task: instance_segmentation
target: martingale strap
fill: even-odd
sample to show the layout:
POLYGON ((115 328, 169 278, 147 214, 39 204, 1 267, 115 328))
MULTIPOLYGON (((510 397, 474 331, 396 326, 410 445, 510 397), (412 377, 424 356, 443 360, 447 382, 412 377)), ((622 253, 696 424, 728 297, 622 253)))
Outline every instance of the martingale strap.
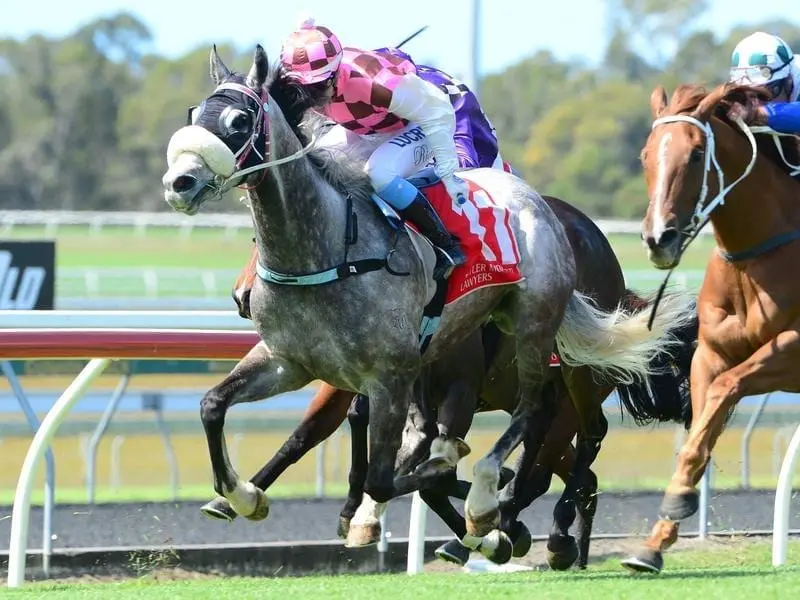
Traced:
POLYGON ((300 275, 294 275, 284 274, 268 269, 262 265, 260 261, 256 263, 256 270, 259 277, 266 282, 283 285, 306 286, 312 286, 325 284, 385 268, 388 263, 386 259, 371 258, 345 262, 341 264, 319 272, 300 275))
POLYGON ((322 285, 386 268, 394 275, 405 275, 393 271, 388 264, 388 259, 394 251, 393 249, 385 258, 373 258, 348 261, 348 248, 356 243, 358 236, 358 230, 357 215, 353 209, 352 198, 348 195, 346 199, 346 215, 344 239, 344 260, 336 266, 317 272, 305 274, 287 274, 272 270, 265 266, 259 258, 256 263, 256 271, 258 276, 266 282, 282 285, 305 286, 311 286, 322 285))
POLYGON ((772 250, 776 249, 800 238, 800 230, 795 230, 783 233, 770 238, 759 244, 753 247, 743 251, 731 253, 717 248, 717 250, 724 260, 731 263, 753 259, 772 250))

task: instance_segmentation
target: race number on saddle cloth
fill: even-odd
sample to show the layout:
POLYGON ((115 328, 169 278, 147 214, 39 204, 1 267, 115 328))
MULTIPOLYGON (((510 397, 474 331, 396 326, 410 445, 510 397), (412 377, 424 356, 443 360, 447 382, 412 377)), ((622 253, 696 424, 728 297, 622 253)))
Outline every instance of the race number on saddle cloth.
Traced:
POLYGON ((422 175, 415 183, 438 213, 448 230, 458 237, 466 256, 466 264, 456 267, 446 282, 447 288, 444 301, 445 306, 481 288, 518 283, 524 279, 518 268, 520 257, 518 247, 509 223, 510 216, 507 210, 497 203, 488 191, 469 179, 469 171, 460 173, 468 185, 469 192, 463 203, 453 202, 441 182, 430 175, 426 178, 422 175))

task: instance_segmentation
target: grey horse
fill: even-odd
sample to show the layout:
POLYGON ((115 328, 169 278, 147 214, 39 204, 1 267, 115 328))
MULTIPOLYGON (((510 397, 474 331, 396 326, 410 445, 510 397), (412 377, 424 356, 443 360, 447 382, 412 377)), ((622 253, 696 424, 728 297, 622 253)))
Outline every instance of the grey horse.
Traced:
MULTIPOLYGON (((436 253, 429 242, 410 229, 397 225, 378 208, 368 176, 360 164, 339 153, 314 147, 315 130, 309 97, 277 68, 272 68, 260 44, 248 75, 232 72, 212 48, 210 73, 217 87, 192 114, 191 123, 172 134, 167 151, 168 169, 163 179, 166 200, 173 209, 191 215, 235 185, 246 186, 259 256, 259 277, 250 295, 252 319, 262 340, 201 400, 201 418, 207 438, 216 489, 240 515, 253 519, 266 518, 269 504, 263 491, 241 479, 229 462, 223 430, 226 411, 234 404, 259 400, 299 388, 316 379, 369 396, 369 468, 364 490, 378 503, 395 497, 394 467, 414 385, 420 370, 491 318, 502 330, 515 336, 520 400, 507 429, 473 469, 474 482, 465 505, 469 533, 482 538, 499 523, 497 490, 502 464, 523 439, 532 452, 541 445, 555 399, 542 392, 549 374, 549 355, 556 346, 565 366, 588 365, 621 381, 646 380, 652 357, 673 347, 668 329, 691 316, 688 298, 674 296, 662 306, 651 331, 646 327, 647 314, 628 315, 623 309, 604 313, 576 289, 575 261, 563 226, 539 194, 519 178, 496 169, 475 169, 459 174, 487 190, 496 204, 506 211, 521 258, 518 267, 524 278, 520 283, 478 289, 445 307, 427 352, 420 352, 420 332, 424 310, 437 289, 432 274, 436 253)), ((440 439, 443 456, 461 457, 460 439, 440 439)))

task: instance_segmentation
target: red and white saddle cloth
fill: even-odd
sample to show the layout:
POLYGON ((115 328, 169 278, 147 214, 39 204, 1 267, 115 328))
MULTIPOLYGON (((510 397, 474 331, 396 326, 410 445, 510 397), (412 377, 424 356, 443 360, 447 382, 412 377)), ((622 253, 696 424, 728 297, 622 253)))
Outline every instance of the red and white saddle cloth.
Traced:
POLYGON ((449 195, 441 181, 421 189, 439 215, 446 229, 458 238, 467 259, 465 264, 456 267, 449 278, 445 306, 483 287, 514 284, 524 280, 518 268, 520 257, 518 247, 509 223, 511 217, 505 207, 497 203, 487 189, 465 178, 469 185, 469 197, 464 204, 458 205, 449 195))
MULTIPOLYGON (((445 304, 449 304, 470 293, 483 287, 518 283, 524 279, 518 268, 520 257, 517 243, 509 224, 510 215, 504 207, 497 204, 487 189, 465 178, 469 185, 470 196, 464 205, 456 205, 441 182, 421 189, 438 213, 447 230, 457 236, 467 257, 466 263, 456 268, 449 278, 445 304)), ((560 356, 551 352, 549 367, 561 367, 560 356)))

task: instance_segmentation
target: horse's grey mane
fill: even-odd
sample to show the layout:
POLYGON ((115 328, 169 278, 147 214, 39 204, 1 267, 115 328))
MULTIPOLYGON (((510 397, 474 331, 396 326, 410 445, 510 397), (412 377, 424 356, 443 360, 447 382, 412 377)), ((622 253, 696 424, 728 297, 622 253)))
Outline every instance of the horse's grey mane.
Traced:
MULTIPOLYGON (((312 92, 284 76, 283 68, 275 64, 265 85, 272 99, 280 108, 288 124, 303 145, 308 144, 310 140, 319 138, 334 124, 312 108, 316 103, 312 92)), ((329 184, 343 195, 349 195, 356 201, 371 202, 371 197, 375 191, 368 174, 364 170, 365 161, 351 156, 346 153, 325 148, 315 148, 307 155, 311 163, 329 184)))
MULTIPOLYGON (((375 191, 368 174, 364 171, 365 161, 346 152, 323 147, 318 147, 309 152, 308 156, 310 161, 328 183, 343 195, 349 195, 356 201, 362 201, 371 202, 371 196, 375 191)), ((300 125, 301 132, 309 139, 319 140, 335 124, 316 112, 309 110, 300 125)))

